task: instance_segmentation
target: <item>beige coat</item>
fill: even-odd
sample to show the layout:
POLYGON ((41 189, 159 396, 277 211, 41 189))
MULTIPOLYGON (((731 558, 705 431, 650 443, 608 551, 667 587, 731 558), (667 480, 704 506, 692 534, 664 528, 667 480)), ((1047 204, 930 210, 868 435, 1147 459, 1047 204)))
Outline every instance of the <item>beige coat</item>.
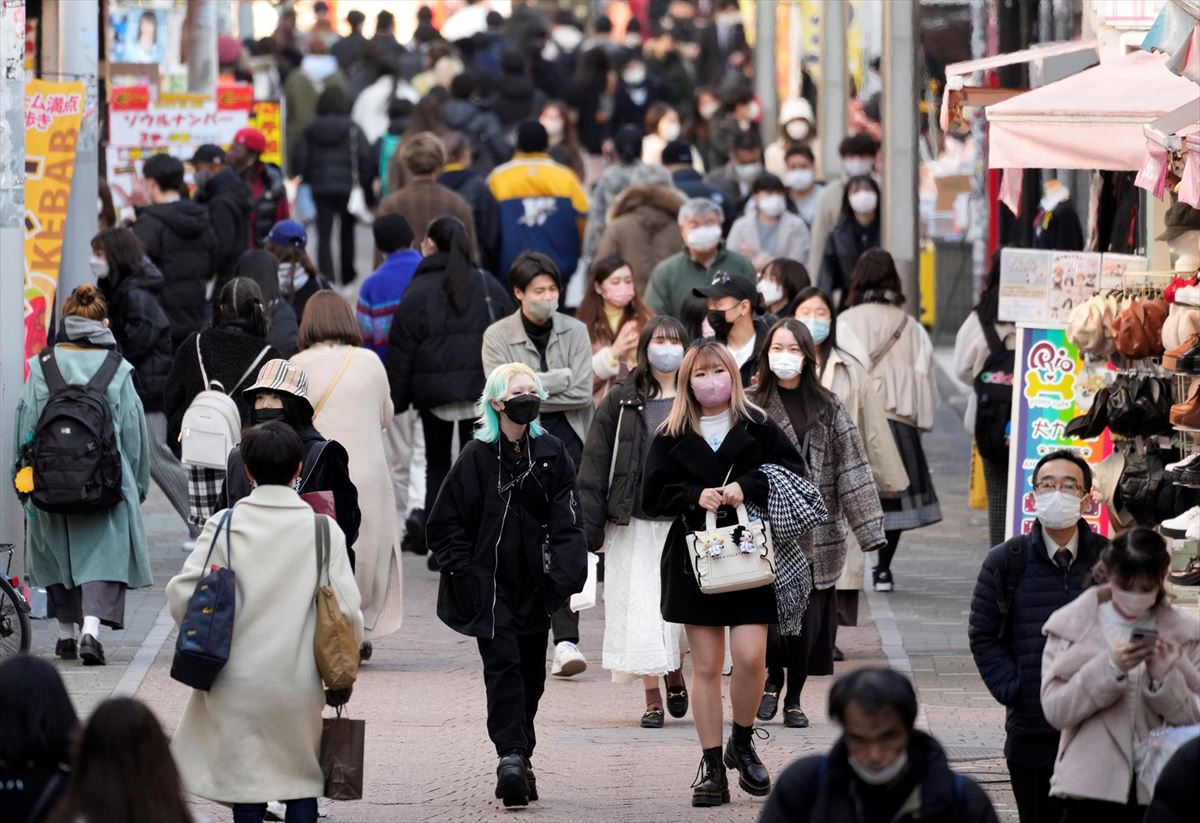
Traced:
MULTIPOLYGON (((870 379, 862 365, 853 357, 836 349, 831 351, 821 377, 822 385, 838 396, 854 421, 862 438, 877 486, 881 492, 902 492, 909 484, 908 476, 887 423, 887 418, 878 398, 870 389, 870 379)), ((847 532, 847 560, 835 588, 843 590, 862 590, 866 558, 851 532, 847 532)))
POLYGON ((888 418, 911 425, 922 431, 931 431, 938 396, 933 365, 933 346, 927 333, 917 320, 906 314, 901 308, 881 303, 865 303, 848 309, 838 317, 839 329, 847 328, 869 353, 878 351, 903 323, 900 339, 874 364, 864 363, 871 377, 873 390, 880 399, 888 418))
MULTIPOLYGON (((314 514, 295 492, 286 486, 263 485, 235 505, 231 520, 232 563, 227 556, 224 530, 209 560, 206 556, 222 512, 218 512, 206 524, 181 572, 167 584, 166 599, 178 627, 197 583, 213 564, 231 567, 236 576, 235 626, 230 658, 209 692, 192 691, 171 746, 187 791, 225 804, 320 796, 323 786, 319 757, 324 692, 313 652, 317 577, 314 514)), ((329 578, 341 609, 358 639, 362 635, 360 600, 341 531, 331 527, 329 578)))
POLYGON ((296 354, 291 361, 304 370, 309 380, 309 399, 317 408, 345 362, 346 367, 314 419, 314 426, 326 438, 338 441, 348 451, 350 477, 357 490, 362 522, 354 547, 356 556, 355 575, 361 596, 367 640, 388 636, 400 628, 402 616, 402 574, 397 510, 384 434, 394 415, 386 373, 378 356, 368 349, 323 343, 296 354))
MULTIPOLYGON (((1200 723, 1200 621, 1163 603, 1152 610, 1159 637, 1182 646, 1182 656, 1157 692, 1149 692, 1149 680, 1143 671, 1135 707, 1130 707, 1126 680, 1117 680, 1115 668, 1110 664, 1111 649, 1098 615, 1100 605, 1112 597, 1107 585, 1086 590, 1076 600, 1052 614, 1042 631, 1047 638, 1042 660, 1041 702, 1048 723, 1062 732, 1051 787, 1051 795, 1125 803, 1134 766, 1133 740, 1144 741, 1151 730, 1160 726, 1180 726, 1200 723)), ((1138 803, 1148 804, 1152 789, 1138 784, 1138 803)))

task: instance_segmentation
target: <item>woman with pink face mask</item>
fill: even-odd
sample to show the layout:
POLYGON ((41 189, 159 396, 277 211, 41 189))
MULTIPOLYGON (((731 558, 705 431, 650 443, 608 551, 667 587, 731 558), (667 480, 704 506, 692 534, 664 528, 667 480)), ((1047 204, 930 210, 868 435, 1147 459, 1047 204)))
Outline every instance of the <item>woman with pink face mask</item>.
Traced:
POLYGON ((685 625, 694 665, 689 697, 704 758, 693 786, 692 806, 715 807, 730 801, 728 768, 737 771, 740 789, 756 797, 769 794, 772 782, 753 745, 753 726, 766 676, 765 662, 768 625, 778 620, 775 590, 771 585, 715 594, 701 592, 689 556, 688 533, 704 529, 708 512, 716 513, 718 526, 729 525, 733 509, 748 502, 766 509, 771 483, 763 468, 769 463, 803 477, 806 473, 800 453, 780 427, 746 397, 734 357, 725 345, 711 338, 694 345, 684 356, 677 379, 678 390, 670 412, 650 446, 644 469, 642 509, 650 518, 673 517, 660 561, 662 619, 685 625), (733 725, 731 738, 722 753, 723 708, 722 679, 727 626, 733 665, 730 689, 733 725))
POLYGON ((1062 732, 1049 794, 1064 799, 1063 823, 1140 823, 1154 789, 1140 774, 1150 731, 1161 726, 1182 726, 1200 723, 1200 620, 1170 604, 1163 584, 1171 562, 1163 537, 1147 529, 1137 528, 1115 539, 1101 554, 1093 576, 1102 582, 1050 616, 1042 632, 1048 637, 1043 654, 1041 700, 1047 721, 1062 732))
POLYGON ((585 295, 575 317, 588 328, 592 344, 594 377, 593 384, 594 401, 598 406, 611 387, 629 373, 635 364, 638 339, 642 329, 653 313, 643 302, 637 291, 631 269, 625 260, 617 256, 608 256, 592 264, 589 277, 592 287, 585 295))

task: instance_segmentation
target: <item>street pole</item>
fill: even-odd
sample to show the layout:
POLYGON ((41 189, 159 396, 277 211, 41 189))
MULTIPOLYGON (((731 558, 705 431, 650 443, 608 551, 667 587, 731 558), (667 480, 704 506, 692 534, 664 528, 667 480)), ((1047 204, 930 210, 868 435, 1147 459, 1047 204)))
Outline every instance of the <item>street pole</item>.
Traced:
POLYGON ((918 82, 917 0, 892 0, 884 6, 883 105, 883 150, 885 177, 883 188, 883 247, 891 253, 900 275, 908 310, 914 314, 920 311, 919 286, 917 275, 918 251, 918 102, 920 98, 918 82))
POLYGON ((239 0, 237 11, 237 20, 238 38, 243 41, 254 36, 254 16, 253 3, 249 0, 239 0))
POLYGON ((823 175, 827 179, 834 179, 841 171, 841 162, 837 147, 847 132, 848 83, 847 78, 847 42, 846 37, 848 5, 846 0, 828 0, 822 6, 821 27, 822 31, 820 60, 821 86, 819 93, 820 120, 819 129, 821 143, 823 175))
MULTIPOLYGON (((756 11, 755 78, 756 91, 762 110, 761 133, 765 142, 772 141, 777 132, 778 98, 776 79, 776 12, 777 0, 759 0, 756 11)), ((792 58, 799 60, 798 55, 792 58)))
MULTIPOLYGON (((24 382, 24 181, 24 109, 25 73, 23 63, 25 35, 25 0, 0 0, 0 448, 7 451, 16 440, 16 407, 24 382)), ((23 576, 24 515, 8 478, 7 470, 1 474, 4 489, 0 491, 0 542, 15 545, 13 576, 23 576)))
MULTIPOLYGON (((987 124, 984 109, 977 106, 972 122, 972 134, 976 148, 976 159, 972 180, 970 232, 972 240, 973 302, 977 301, 983 289, 983 279, 989 267, 987 253, 989 218, 989 203, 987 181, 988 171, 985 159, 987 155, 987 124)), ((987 53, 986 36, 988 16, 985 0, 972 0, 971 11, 971 50, 973 59, 983 58, 987 53)), ((971 81, 977 86, 983 85, 983 73, 978 71, 971 81)))
POLYGON ((218 70, 217 43, 218 32, 216 0, 189 0, 183 28, 187 46, 187 84, 189 92, 211 94, 215 93, 218 70))
POLYGON ((97 207, 99 171, 98 146, 99 113, 97 76, 99 71, 100 11, 98 0, 59 0, 59 71, 61 79, 81 81, 85 87, 84 110, 80 128, 65 227, 65 234, 56 295, 57 318, 61 318, 62 305, 73 289, 85 283, 95 283, 89 264, 92 239, 98 231, 98 211, 97 207))

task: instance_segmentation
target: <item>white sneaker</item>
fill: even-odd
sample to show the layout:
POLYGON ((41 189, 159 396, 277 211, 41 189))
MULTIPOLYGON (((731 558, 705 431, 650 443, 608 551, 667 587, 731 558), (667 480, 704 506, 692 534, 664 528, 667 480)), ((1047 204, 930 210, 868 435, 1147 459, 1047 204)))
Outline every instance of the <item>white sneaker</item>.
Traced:
POLYGON ((1163 521, 1161 527, 1163 534, 1169 537, 1182 538, 1189 538, 1192 531, 1200 532, 1200 506, 1195 506, 1177 517, 1163 521))
POLYGON ((550 673, 553 676, 567 678, 581 673, 587 669, 587 660, 574 642, 563 641, 556 644, 554 657, 550 673))

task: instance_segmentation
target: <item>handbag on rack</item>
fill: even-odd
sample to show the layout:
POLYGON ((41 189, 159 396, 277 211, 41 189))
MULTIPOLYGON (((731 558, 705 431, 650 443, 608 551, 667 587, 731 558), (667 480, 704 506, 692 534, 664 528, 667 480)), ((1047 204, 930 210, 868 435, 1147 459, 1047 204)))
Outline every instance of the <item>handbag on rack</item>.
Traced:
POLYGON ((736 507, 738 518, 736 523, 726 526, 718 526, 715 512, 706 512, 706 528, 687 534, 686 540, 695 577, 702 593, 715 594, 762 587, 774 583, 776 574, 774 550, 769 525, 764 518, 751 518, 744 504, 736 507))
POLYGON ((1162 298, 1153 300, 1136 300, 1113 321, 1112 331, 1116 350, 1127 358, 1138 359, 1162 355, 1164 351, 1162 339, 1162 330, 1168 314, 1168 306, 1162 298))
POLYGON ((337 691, 351 688, 355 682, 360 662, 360 648, 346 619, 342 613, 329 579, 330 527, 328 518, 314 513, 316 536, 316 553, 318 576, 318 583, 316 591, 316 628, 314 636, 314 651, 319 672, 326 689, 337 691))
POLYGON ((358 148, 357 141, 359 134, 357 129, 352 123, 349 136, 351 161, 352 183, 352 188, 348 199, 347 210, 358 221, 366 225, 372 225, 374 216, 367 204, 366 196, 359 177, 358 148))

